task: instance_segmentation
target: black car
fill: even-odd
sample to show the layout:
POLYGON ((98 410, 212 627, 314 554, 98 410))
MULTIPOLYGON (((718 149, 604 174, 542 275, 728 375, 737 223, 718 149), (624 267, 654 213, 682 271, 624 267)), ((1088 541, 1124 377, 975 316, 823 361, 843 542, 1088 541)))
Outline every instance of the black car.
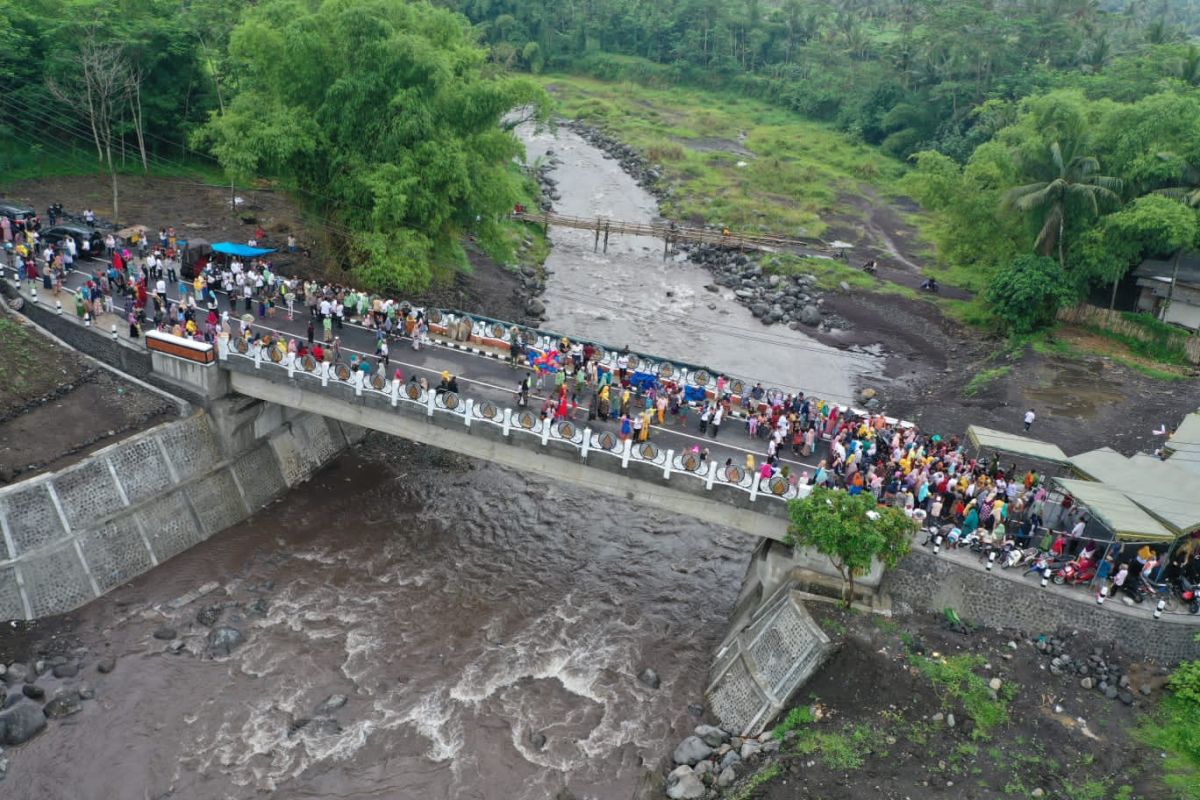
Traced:
POLYGON ((85 252, 96 257, 104 257, 104 238, 99 232, 84 225, 67 223, 40 230, 40 239, 42 243, 59 244, 69 237, 75 240, 77 257, 82 257, 85 252), (85 251, 82 244, 86 239, 89 243, 89 250, 85 251))
POLYGON ((31 223, 35 230, 38 219, 35 209, 22 204, 0 199, 0 215, 8 218, 13 225, 13 230, 24 230, 27 223, 31 223))

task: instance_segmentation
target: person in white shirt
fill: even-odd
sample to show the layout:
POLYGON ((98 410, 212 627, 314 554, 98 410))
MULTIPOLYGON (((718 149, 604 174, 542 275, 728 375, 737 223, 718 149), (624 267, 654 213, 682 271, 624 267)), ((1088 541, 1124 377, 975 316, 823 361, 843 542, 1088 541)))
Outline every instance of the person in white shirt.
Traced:
POLYGON ((1029 431, 1035 419, 1035 411, 1031 408, 1024 414, 1024 430, 1029 431))

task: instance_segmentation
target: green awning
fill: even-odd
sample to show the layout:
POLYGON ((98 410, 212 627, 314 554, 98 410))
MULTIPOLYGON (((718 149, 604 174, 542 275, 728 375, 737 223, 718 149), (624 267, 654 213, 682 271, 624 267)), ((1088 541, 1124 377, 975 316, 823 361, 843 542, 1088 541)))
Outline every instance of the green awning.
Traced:
POLYGON ((1108 485, 1123 494, 1164 524, 1177 535, 1189 534, 1200 529, 1200 475, 1179 468, 1152 456, 1140 453, 1129 459, 1108 447, 1070 457, 1071 467, 1082 477, 1108 485))
POLYGON ((1187 415, 1165 444, 1164 448, 1168 454, 1168 463, 1193 473, 1200 474, 1200 410, 1187 415))
POLYGON ((1055 445, 1028 437, 978 426, 972 425, 967 428, 967 437, 974 446, 981 449, 998 451, 1054 464, 1067 464, 1069 460, 1065 452, 1055 445))
POLYGON ((1172 541, 1176 535, 1156 520, 1136 503, 1114 486, 1090 481, 1060 478, 1051 479, 1061 490, 1070 495, 1108 528, 1116 539, 1124 541, 1149 542, 1172 541))

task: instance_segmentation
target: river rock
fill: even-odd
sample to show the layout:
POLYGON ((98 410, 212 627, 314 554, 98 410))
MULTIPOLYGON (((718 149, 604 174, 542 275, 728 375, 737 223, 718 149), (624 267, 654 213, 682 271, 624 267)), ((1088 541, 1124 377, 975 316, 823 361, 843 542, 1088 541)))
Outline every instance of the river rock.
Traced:
POLYGON ((24 663, 17 662, 8 665, 3 677, 4 682, 10 685, 18 684, 23 682, 29 673, 28 669, 24 663))
POLYGON ((708 725, 699 725, 694 730, 694 734, 700 738, 705 744, 712 748, 718 748, 729 740, 729 735, 719 727, 708 725))
POLYGON ((708 758, 714 751, 700 737, 692 735, 686 738, 675 749, 672 756, 674 763, 691 767, 698 762, 708 758))
POLYGON ((31 702, 23 700, 0 712, 0 743, 9 746, 20 745, 34 736, 46 727, 46 717, 41 708, 31 702))
POLYGON ((1131 692, 1126 691, 1122 691, 1118 693, 1118 697, 1121 702, 1127 705, 1132 705, 1134 701, 1134 698, 1131 692))
POLYGON ((651 689, 659 689, 661 681, 656 671, 650 668, 645 668, 639 673, 638 678, 639 682, 651 689))
POLYGON ((116 661, 115 656, 110 655, 106 655, 101 657, 97 664, 97 671, 103 674, 111 673, 115 669, 116 661))
POLYGON ((1118 688, 1111 686, 1107 686, 1105 690, 1105 697, 1111 700, 1118 698, 1118 688))
POLYGON ((74 678, 78 673, 78 664, 73 662, 53 666, 52 673, 55 678, 74 678))
POLYGON ((43 708, 45 716, 51 718, 60 718, 79 713, 82 709, 82 702, 76 691, 66 691, 61 693, 47 703, 43 708))
POLYGON ((759 753, 761 749, 761 744, 754 740, 746 740, 743 744, 740 751, 740 756, 743 761, 747 760, 759 753))
POLYGON ((1002 686, 1002 681, 998 678, 992 678, 989 682, 989 687, 992 691, 999 692, 1002 686))
POLYGON ((209 654, 215 657, 223 657, 228 655, 245 641, 243 634, 238 629, 228 626, 221 626, 213 629, 208 641, 209 654))
POLYGON ((219 619, 223 610, 222 606, 218 605, 210 605, 200 609, 196 616, 196 621, 203 626, 211 628, 219 619))
POLYGON ((737 774, 735 769, 732 765, 722 769, 717 778, 717 786, 721 788, 726 788, 733 784, 737 778, 737 774))
POLYGON ((45 689, 37 684, 27 683, 21 687, 23 695, 33 700, 42 700, 45 696, 45 689))
POLYGON ((703 760, 698 762, 693 769, 693 773, 698 777, 702 777, 710 772, 714 766, 712 760, 703 760))
POLYGON ((539 298, 530 298, 526 304, 526 314, 533 317, 540 317, 545 314, 545 305, 539 298))
POLYGON ((314 713, 318 715, 329 714, 345 706, 348 701, 348 697, 341 694, 332 694, 315 709, 314 713))
POLYGON ((953 713, 948 713, 945 720, 947 727, 951 728, 955 727, 956 723, 955 717, 953 713))
POLYGON ((163 626, 154 631, 153 638, 164 641, 168 641, 176 638, 177 634, 174 628, 167 626, 163 626))
POLYGON ((805 325, 812 327, 820 325, 822 318, 820 311, 814 304, 808 304, 802 309, 799 315, 799 321, 805 325))
POLYGON ((839 287, 843 292, 848 293, 852 290, 850 286, 847 281, 842 281, 839 283, 839 287))
POLYGON ((718 763, 718 771, 722 771, 731 766, 741 762, 741 758, 739 752, 732 750, 725 753, 718 763))
POLYGON ((696 718, 701 718, 704 714, 704 707, 700 704, 694 703, 688 705, 687 710, 690 715, 696 718))
POLYGON ((1094 680, 1090 677, 1085 677, 1081 679, 1080 686, 1084 689, 1092 689, 1094 685, 1094 680))
POLYGON ((536 750, 540 750, 545 746, 547 739, 543 733, 535 732, 530 735, 530 742, 536 750))
POLYGON ((666 795, 673 800, 697 800, 705 795, 705 788, 699 777, 695 775, 690 766, 681 766, 668 775, 666 795))
POLYGON ((95 698, 95 689, 88 684, 84 683, 81 683, 78 688, 78 693, 81 700, 91 700, 95 698))

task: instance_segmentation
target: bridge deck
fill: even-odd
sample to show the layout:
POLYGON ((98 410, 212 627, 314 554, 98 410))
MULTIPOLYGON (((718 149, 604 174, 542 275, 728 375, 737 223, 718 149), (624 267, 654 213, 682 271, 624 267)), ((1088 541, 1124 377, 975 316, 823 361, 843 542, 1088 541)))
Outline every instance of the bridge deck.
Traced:
POLYGON ((512 215, 514 219, 543 225, 593 231, 607 240, 608 235, 631 235, 658 238, 670 243, 677 242, 690 242, 719 245, 741 249, 833 251, 829 244, 817 239, 803 239, 767 233, 749 233, 732 231, 727 235, 722 231, 699 227, 681 226, 669 223, 651 223, 617 220, 604 217, 588 218, 563 215, 550 212, 519 212, 512 215))

